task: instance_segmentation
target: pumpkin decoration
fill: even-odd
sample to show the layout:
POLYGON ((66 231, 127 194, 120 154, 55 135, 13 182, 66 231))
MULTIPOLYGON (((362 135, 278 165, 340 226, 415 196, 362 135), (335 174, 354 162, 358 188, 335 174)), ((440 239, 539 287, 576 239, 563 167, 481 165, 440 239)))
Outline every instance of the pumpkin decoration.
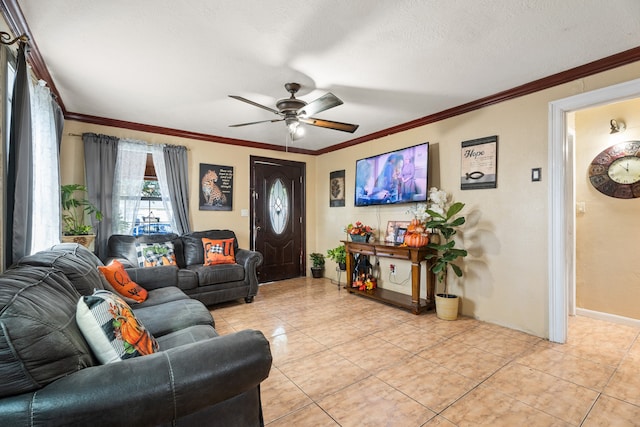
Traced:
POLYGON ((419 247, 427 245, 429 241, 429 236, 423 223, 417 219, 413 219, 407 228, 404 238, 404 242, 407 246, 414 247, 419 247))

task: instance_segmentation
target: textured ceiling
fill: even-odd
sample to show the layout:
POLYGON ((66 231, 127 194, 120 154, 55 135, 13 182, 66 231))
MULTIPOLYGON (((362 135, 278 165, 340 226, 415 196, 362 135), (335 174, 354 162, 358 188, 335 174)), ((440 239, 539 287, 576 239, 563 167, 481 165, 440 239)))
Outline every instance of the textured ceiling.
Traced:
POLYGON ((49 1, 17 0, 34 40, 68 112, 242 140, 317 150, 387 129, 636 47, 640 45, 640 1, 636 0, 339 0, 272 1, 244 0, 112 0, 108 1, 66 0, 49 1), (343 100, 345 104, 317 114, 318 118, 360 124, 355 134, 307 126, 306 138, 290 143, 283 123, 266 123, 237 128, 228 125, 277 118, 274 114, 230 98, 226 95, 238 95, 273 108, 277 99, 287 97, 283 84, 296 81, 303 86, 298 95, 308 102, 330 91, 343 100))

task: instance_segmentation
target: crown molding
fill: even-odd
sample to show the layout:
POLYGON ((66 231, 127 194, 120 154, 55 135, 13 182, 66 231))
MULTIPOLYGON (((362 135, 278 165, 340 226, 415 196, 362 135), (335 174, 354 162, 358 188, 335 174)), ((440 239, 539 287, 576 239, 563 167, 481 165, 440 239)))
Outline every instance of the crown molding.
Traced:
POLYGON ((314 155, 320 155, 419 127, 533 93, 575 80, 635 62, 640 60, 640 46, 546 77, 464 104, 405 123, 318 150, 308 150, 223 137, 118 120, 75 113, 66 111, 60 95, 32 36, 23 14, 16 0, 0 0, 0 10, 14 35, 27 34, 30 48, 26 55, 37 78, 45 80, 53 93, 57 96, 57 100, 62 109, 65 119, 100 125, 112 126, 141 131, 233 145, 277 151, 314 155))

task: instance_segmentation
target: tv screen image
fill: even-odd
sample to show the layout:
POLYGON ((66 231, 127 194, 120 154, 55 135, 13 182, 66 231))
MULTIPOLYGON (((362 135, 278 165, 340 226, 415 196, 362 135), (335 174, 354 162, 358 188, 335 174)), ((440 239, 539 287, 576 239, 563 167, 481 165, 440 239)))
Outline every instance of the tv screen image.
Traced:
POLYGON ((427 180, 429 143, 422 144, 358 160, 356 164, 355 206, 362 206, 420 202, 426 202, 428 194, 428 178, 427 180))

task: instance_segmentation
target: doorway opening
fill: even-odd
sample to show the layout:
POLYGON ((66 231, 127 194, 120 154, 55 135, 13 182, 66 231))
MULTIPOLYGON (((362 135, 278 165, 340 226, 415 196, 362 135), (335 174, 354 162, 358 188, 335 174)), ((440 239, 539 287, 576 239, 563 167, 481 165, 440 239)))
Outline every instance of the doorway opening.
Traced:
POLYGON ((640 79, 627 82, 551 102, 549 108, 549 214, 550 222, 548 239, 549 267, 549 341, 563 343, 567 340, 568 316, 575 307, 575 242, 575 212, 573 139, 568 133, 568 115, 578 110, 630 99, 640 97, 640 79))

